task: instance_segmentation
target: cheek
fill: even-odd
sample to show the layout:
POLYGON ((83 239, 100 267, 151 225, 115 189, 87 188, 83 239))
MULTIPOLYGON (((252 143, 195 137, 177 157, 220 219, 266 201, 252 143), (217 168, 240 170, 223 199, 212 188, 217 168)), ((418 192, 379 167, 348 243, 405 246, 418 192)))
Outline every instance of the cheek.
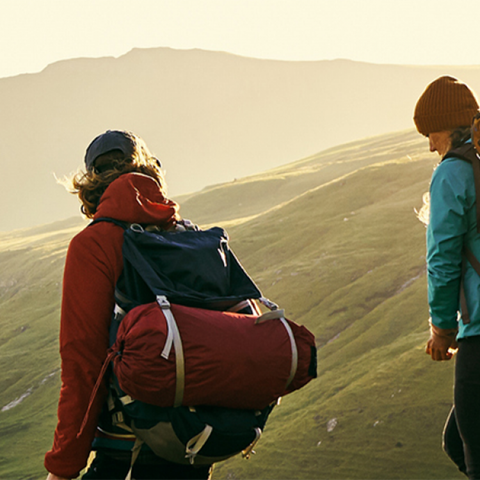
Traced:
POLYGON ((451 143, 449 138, 446 138, 443 143, 442 148, 445 155, 450 149, 451 145, 451 143))

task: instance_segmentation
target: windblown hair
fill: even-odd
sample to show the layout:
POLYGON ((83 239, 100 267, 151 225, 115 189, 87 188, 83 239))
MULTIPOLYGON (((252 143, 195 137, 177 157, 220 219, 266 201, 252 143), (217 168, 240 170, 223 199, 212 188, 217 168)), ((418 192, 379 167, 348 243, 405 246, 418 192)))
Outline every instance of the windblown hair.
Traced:
POLYGON ((420 210, 414 209, 417 217, 425 226, 428 226, 429 222, 430 212, 430 194, 429 192, 425 192, 422 197, 423 204, 420 210))
MULTIPOLYGON (((450 136, 451 142, 451 146, 449 150, 457 148, 464 144, 471 136, 471 127, 466 126, 464 127, 459 127, 452 131, 450 136)), ((429 192, 425 192, 422 198, 423 204, 419 211, 415 210, 418 219, 426 226, 429 224, 430 210, 430 196, 429 192)))
POLYGON ((95 162, 103 166, 90 168, 85 172, 79 171, 70 178, 63 182, 69 192, 78 195, 81 204, 81 210, 84 215, 89 218, 93 218, 103 194, 109 185, 123 174, 135 172, 144 174, 149 176, 156 180, 159 186, 160 191, 166 196, 166 184, 162 170, 158 161, 150 152, 144 142, 139 137, 132 135, 135 144, 134 151, 131 157, 125 157, 123 153, 118 150, 112 151, 98 157, 95 162))
POLYGON ((451 149, 457 148, 464 144, 471 136, 471 127, 469 126, 463 126, 465 127, 460 127, 453 130, 450 137, 451 139, 451 149))

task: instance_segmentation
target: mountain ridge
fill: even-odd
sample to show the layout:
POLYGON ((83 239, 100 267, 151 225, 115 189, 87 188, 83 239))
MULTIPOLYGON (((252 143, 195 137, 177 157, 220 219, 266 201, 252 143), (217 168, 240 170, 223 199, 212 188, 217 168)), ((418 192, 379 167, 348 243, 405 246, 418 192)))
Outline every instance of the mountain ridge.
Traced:
POLYGON ((0 106, 6 114, 0 120, 3 135, 0 156, 4 172, 0 180, 0 203, 9 207, 2 212, 0 229, 4 231, 45 223, 74 215, 79 210, 75 198, 66 199, 62 188, 56 184, 54 176, 68 175, 82 166, 85 148, 95 136, 108 129, 129 129, 141 136, 164 164, 172 196, 195 192, 206 186, 231 181, 301 159, 331 147, 370 136, 411 128, 414 104, 426 85, 436 76, 446 73, 458 76, 480 92, 480 67, 425 67, 370 64, 348 60, 292 61, 256 59, 220 52, 157 48, 153 49, 135 49, 122 56, 65 60, 47 67, 39 73, 0 79, 0 106))

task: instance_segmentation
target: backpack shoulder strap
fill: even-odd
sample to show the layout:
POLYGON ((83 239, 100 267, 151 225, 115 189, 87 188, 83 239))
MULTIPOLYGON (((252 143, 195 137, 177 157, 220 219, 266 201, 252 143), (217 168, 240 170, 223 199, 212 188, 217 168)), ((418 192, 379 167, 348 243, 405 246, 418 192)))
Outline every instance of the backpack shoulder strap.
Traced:
POLYGON ((459 147, 455 148, 451 150, 443 157, 442 161, 447 158, 455 157, 468 162, 471 163, 477 158, 475 149, 472 143, 465 143, 459 147))
POLYGON ((119 220, 108 217, 101 217, 92 221, 88 226, 91 226, 100 222, 109 222, 121 227, 125 230, 127 229, 129 225, 125 222, 119 221, 119 220))
MULTIPOLYGON (((160 227, 156 225, 132 224, 108 217, 101 217, 92 221, 88 226, 90 226, 103 221, 113 223, 118 226, 122 227, 125 231, 133 225, 139 225, 139 228, 143 229, 147 231, 160 232, 165 230, 160 227)), ((199 231, 200 229, 197 224, 193 224, 190 220, 182 219, 176 222, 175 231, 184 231, 188 230, 193 231, 199 231)))
MULTIPOLYGON (((453 157, 471 163, 473 171, 476 194, 476 209, 477 231, 480 234, 480 160, 472 143, 467 143, 459 147, 448 152, 442 160, 453 157)), ((470 317, 466 302, 464 282, 465 276, 466 261, 468 261, 479 276, 480 274, 480 263, 472 252, 468 247, 464 246, 462 266, 462 272, 460 290, 460 300, 462 315, 462 319, 464 324, 470 323, 470 317)))
POLYGON ((477 228, 477 232, 480 233, 480 160, 472 143, 466 143, 461 146, 457 148, 450 150, 444 157, 442 161, 448 158, 452 158, 452 157, 469 162, 472 165, 474 177, 474 182, 476 194, 476 212, 477 228))

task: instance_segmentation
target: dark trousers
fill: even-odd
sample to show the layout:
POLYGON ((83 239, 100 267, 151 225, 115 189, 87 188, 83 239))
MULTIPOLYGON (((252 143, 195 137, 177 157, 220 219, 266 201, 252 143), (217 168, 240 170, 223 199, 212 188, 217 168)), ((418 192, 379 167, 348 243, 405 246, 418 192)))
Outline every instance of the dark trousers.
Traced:
POLYGON ((459 343, 459 349, 456 356, 455 375, 454 406, 446 422, 443 439, 445 451, 452 460, 458 467, 460 471, 467 475, 469 479, 480 479, 480 335, 463 339, 459 343))
MULTIPOLYGON (((210 478, 211 466, 202 466, 180 465, 167 462, 151 454, 141 457, 135 462, 132 473, 132 478, 136 480, 179 480, 183 479, 194 480, 205 480, 210 478)), ((124 480, 130 468, 131 454, 121 452, 105 450, 97 450, 96 456, 87 472, 82 476, 82 480, 124 480)))

